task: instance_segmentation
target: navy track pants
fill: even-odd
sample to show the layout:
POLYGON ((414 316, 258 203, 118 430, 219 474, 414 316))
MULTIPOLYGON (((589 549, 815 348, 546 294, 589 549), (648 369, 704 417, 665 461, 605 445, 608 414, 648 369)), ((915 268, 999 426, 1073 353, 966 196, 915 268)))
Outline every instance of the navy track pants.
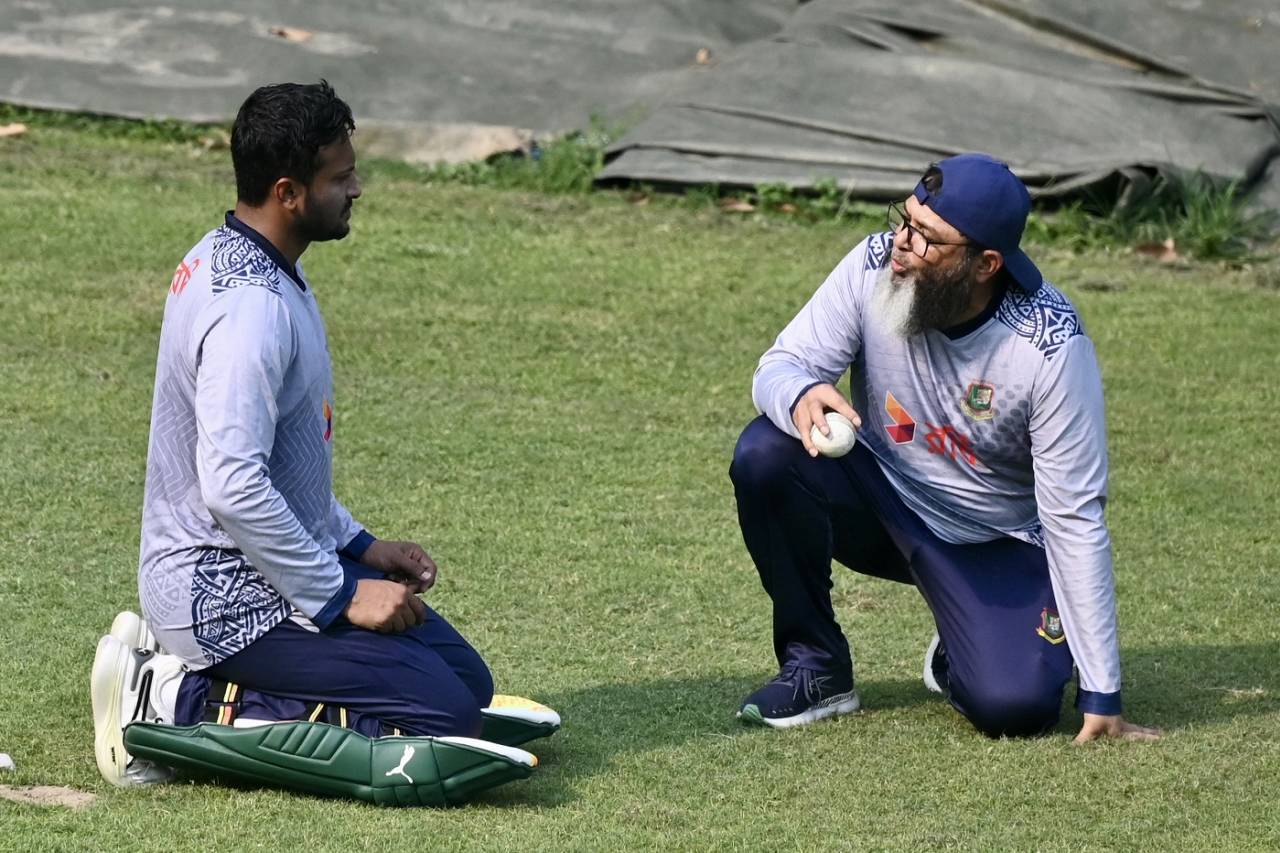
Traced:
POLYGON ((868 450, 860 444, 843 458, 809 457, 802 444, 761 416, 746 426, 737 443, 731 468, 743 538, 773 604, 774 650, 780 665, 794 663, 816 670, 849 673, 852 664, 848 644, 836 620, 831 601, 831 559, 862 573, 917 586, 932 613, 947 653, 949 700, 977 729, 990 736, 1040 734, 1057 724, 1064 687, 1071 676, 1073 663, 1067 642, 1038 632, 1047 614, 1057 615, 1044 549, 1008 537, 981 544, 956 545, 941 540, 902 502, 868 450))
MULTIPOLYGON (((343 724, 372 737, 394 734, 437 736, 477 736, 481 726, 480 709, 489 705, 493 694, 493 682, 487 666, 473 647, 440 615, 428 607, 425 623, 398 634, 383 634, 356 627, 341 616, 323 632, 313 632, 287 619, 239 652, 216 665, 185 676, 179 690, 175 725, 192 725, 206 718, 207 702, 223 698, 210 695, 210 684, 221 682, 235 683, 238 717, 274 721, 316 718, 321 721, 343 724)), ((358 578, 385 578, 383 574, 341 557, 344 570, 358 578)))

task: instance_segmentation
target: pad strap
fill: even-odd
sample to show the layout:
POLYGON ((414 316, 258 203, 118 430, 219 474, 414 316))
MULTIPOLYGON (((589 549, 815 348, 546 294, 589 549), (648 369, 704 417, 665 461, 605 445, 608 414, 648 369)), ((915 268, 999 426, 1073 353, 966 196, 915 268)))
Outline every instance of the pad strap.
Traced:
MULTIPOLYGON (((242 711, 243 688, 239 684, 210 676, 204 707, 203 722, 224 725, 232 725, 240 718, 242 711)), ((349 714, 346 708, 321 702, 306 704, 302 717, 309 722, 325 723, 345 728, 349 726, 349 714)))
POLYGON ((241 687, 237 684, 211 676, 205 702, 204 721, 223 725, 231 725, 239 714, 241 687))

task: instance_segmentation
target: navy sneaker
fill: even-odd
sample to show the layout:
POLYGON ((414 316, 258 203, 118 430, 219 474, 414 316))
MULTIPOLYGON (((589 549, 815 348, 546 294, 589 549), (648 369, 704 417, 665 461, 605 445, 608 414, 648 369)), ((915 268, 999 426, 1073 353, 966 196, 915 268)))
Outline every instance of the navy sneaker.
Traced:
POLYGON ((923 671, 923 681, 926 688, 935 693, 946 695, 947 691, 949 667, 945 647, 941 642, 939 635, 935 632, 925 652, 923 671))
POLYGON ((788 728, 807 724, 835 715, 852 713, 860 709, 860 702, 854 687, 852 676, 823 673, 788 663, 781 671, 778 676, 745 698, 737 716, 741 720, 774 728, 788 728))

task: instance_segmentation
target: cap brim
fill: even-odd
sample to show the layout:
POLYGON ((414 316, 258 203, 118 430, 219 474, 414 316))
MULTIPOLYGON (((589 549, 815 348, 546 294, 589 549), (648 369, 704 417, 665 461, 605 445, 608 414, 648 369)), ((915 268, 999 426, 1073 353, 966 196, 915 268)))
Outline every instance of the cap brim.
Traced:
POLYGON ((1037 267, 1021 249, 1016 249, 1010 252, 1002 253, 1005 267, 1023 290, 1028 293, 1033 293, 1037 291, 1043 282, 1043 276, 1037 267))

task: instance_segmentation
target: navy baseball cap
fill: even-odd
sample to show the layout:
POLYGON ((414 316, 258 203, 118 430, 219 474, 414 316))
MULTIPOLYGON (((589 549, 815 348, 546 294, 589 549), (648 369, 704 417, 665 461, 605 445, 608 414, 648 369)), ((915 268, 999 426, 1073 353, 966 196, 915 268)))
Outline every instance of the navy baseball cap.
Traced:
POLYGON ((986 154, 967 153, 945 159, 935 164, 943 176, 936 193, 929 193, 922 180, 914 190, 914 197, 975 243, 1000 252, 1006 268, 1022 289, 1030 293, 1037 291, 1044 277, 1019 246, 1030 206, 1030 195, 1022 181, 1014 175, 1007 164, 986 154))

